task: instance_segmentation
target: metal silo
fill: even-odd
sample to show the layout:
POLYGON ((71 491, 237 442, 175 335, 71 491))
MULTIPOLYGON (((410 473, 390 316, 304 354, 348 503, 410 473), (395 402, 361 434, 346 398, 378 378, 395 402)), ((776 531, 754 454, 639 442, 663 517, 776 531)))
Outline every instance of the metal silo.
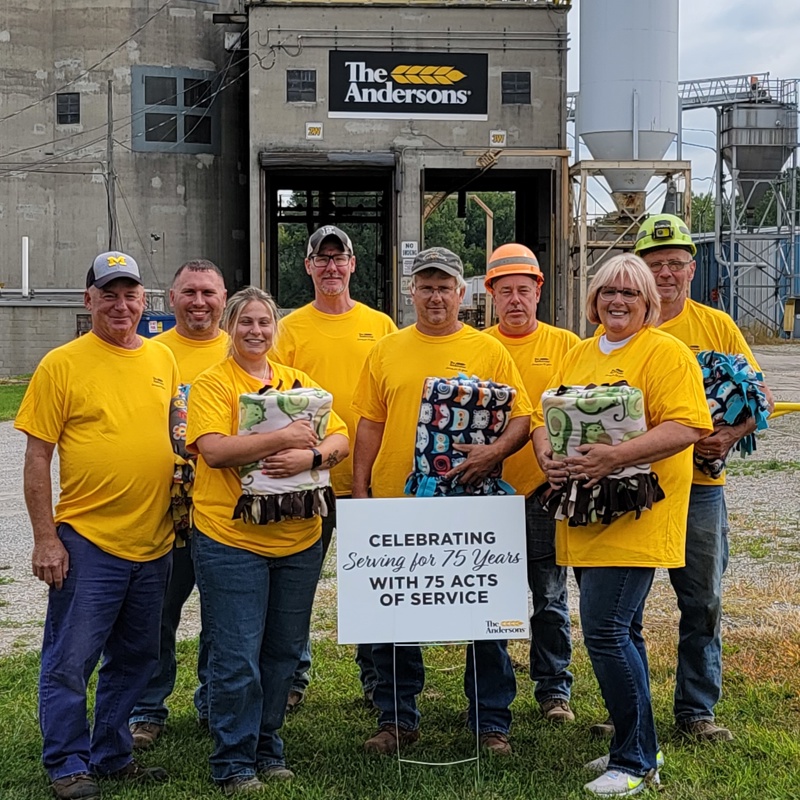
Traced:
MULTIPOLYGON (((678 0, 583 0, 580 4, 580 87, 576 109, 576 129, 595 160, 661 160, 678 132, 678 0)), ((603 173, 613 193, 643 192, 653 171, 637 170, 608 170, 603 173)))

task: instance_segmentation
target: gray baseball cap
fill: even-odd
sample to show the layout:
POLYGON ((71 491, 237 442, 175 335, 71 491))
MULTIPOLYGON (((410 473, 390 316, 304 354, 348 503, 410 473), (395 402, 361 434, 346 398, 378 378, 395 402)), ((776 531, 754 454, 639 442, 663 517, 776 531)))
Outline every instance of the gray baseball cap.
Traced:
POLYGON ((353 254, 353 246, 349 236, 336 226, 329 225, 321 227, 314 232, 308 240, 307 253, 307 257, 317 253, 325 240, 329 238, 333 238, 337 239, 345 252, 353 254))
POLYGON ((414 258, 411 271, 412 276, 423 270, 431 268, 440 270, 448 275, 455 277, 463 277, 464 271, 463 264, 459 256, 448 249, 440 247, 431 247, 419 252, 414 258))
POLYGON ((119 251, 111 251, 100 254, 95 258, 86 278, 86 288, 93 286, 101 288, 115 279, 126 278, 134 281, 139 284, 143 285, 138 264, 132 257, 119 251))

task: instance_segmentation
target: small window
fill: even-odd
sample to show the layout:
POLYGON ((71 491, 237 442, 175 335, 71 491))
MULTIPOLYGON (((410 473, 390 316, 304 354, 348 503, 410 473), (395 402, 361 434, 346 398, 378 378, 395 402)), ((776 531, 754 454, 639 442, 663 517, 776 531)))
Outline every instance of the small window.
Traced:
POLYGON ((503 71, 501 77, 502 104, 531 104, 531 76, 530 72, 511 72, 503 71))
POLYGON ((206 108, 210 106, 213 95, 213 91, 212 82, 208 80, 187 78, 184 81, 184 105, 188 107, 193 107, 206 108))
POLYGON ((212 73, 186 69, 136 66, 132 68, 131 110, 132 114, 132 150, 137 151, 154 151, 184 153, 219 153, 220 123, 219 105, 215 102, 219 83, 212 73))
POLYGON ((75 125, 80 123, 80 93, 57 93, 56 98, 57 125, 75 125))
POLYGON ((316 70, 287 70, 287 102, 316 102, 316 70))

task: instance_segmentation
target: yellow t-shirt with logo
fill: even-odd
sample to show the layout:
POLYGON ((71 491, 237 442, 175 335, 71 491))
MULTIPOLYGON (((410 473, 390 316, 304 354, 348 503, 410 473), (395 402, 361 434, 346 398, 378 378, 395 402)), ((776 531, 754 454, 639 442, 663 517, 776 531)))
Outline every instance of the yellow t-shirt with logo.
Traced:
POLYGON ((55 511, 55 523, 66 523, 99 548, 115 556, 137 562, 151 561, 170 551, 173 539, 173 524, 168 514, 174 462, 169 430, 170 399, 177 394, 178 369, 170 349, 145 338, 140 348, 129 350, 110 345, 91 332, 47 353, 36 369, 15 421, 15 428, 57 446, 60 463, 60 494, 55 511))
POLYGON ((530 416, 532 409, 520 375, 508 352, 496 339, 465 325, 456 333, 446 336, 427 336, 412 326, 386 337, 376 344, 366 361, 354 394, 353 412, 372 421, 386 423, 381 446, 372 470, 371 488, 374 497, 403 497, 406 480, 413 468, 417 424, 424 382, 427 377, 457 377, 460 373, 509 385, 518 389, 510 417, 530 416))
MULTIPOLYGON (((533 404, 539 403, 543 392, 550 387, 552 378, 558 369, 563 355, 580 342, 580 338, 570 331, 552 326, 539 321, 536 330, 524 336, 517 337, 504 335, 497 324, 483 331, 499 340, 510 353, 520 373, 527 393, 533 404)), ((507 459, 504 464, 503 478, 521 494, 528 496, 546 481, 530 444, 507 459)))
MULTIPOLYGON (((272 353, 279 362, 303 371, 333 395, 333 409, 347 424, 351 442, 355 440, 358 417, 351 409, 354 390, 365 361, 374 344, 386 335, 398 329, 388 316, 361 303, 343 314, 335 315, 323 313, 309 303, 280 320, 277 341, 272 353)), ((349 495, 352 490, 352 453, 331 471, 332 484, 337 495, 349 495)))
MULTIPOLYGON (((643 329, 622 347, 606 355, 600 351, 598 337, 583 341, 565 355, 551 386, 613 383, 622 380, 644 392, 646 426, 651 429, 664 422, 670 421, 710 432, 712 427, 699 367, 690 351, 672 336, 652 327, 643 329)), ((685 564, 686 524, 692 475, 692 447, 650 465, 666 495, 636 521, 634 513, 628 513, 607 525, 597 523, 571 528, 566 520, 557 522, 556 547, 557 562, 562 565, 579 566, 679 567, 685 564)), ((532 422, 535 428, 544 425, 540 402, 532 422)))
POLYGON ((166 345, 173 353, 177 361, 181 383, 192 384, 197 376, 206 369, 224 360, 227 356, 229 337, 224 331, 220 331, 215 338, 208 340, 200 340, 190 339, 181 335, 175 327, 155 337, 154 340, 166 345))
MULTIPOLYGON (((268 557, 282 557, 303 551, 315 543, 321 534, 321 520, 318 516, 308 520, 289 520, 263 525, 248 524, 239 519, 231 519, 242 490, 238 468, 211 468, 199 454, 194 489, 194 524, 204 534, 224 544, 268 557)), ((246 372, 231 357, 200 374, 192 385, 189 397, 186 441, 188 449, 197 452, 195 444, 201 436, 211 433, 236 436, 239 428, 239 396, 244 393, 256 392, 263 388, 263 383, 246 372)), ((273 372, 272 387, 291 389, 297 380, 304 387, 318 387, 317 383, 299 370, 271 361, 273 372)), ((331 413, 326 434, 347 434, 346 424, 335 414, 331 413)))

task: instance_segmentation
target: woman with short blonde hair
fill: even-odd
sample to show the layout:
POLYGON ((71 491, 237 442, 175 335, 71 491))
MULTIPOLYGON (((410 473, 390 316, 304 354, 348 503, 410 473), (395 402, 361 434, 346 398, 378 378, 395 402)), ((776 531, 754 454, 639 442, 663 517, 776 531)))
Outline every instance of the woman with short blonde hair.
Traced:
POLYGON ((541 404, 532 418, 534 451, 555 494, 566 486, 575 492, 588 491, 628 469, 649 464, 664 495, 647 510, 638 507, 601 520, 590 516, 570 525, 566 517, 556 523, 556 555, 558 564, 573 567, 580 586, 580 616, 586 646, 615 730, 609 753, 585 765, 601 775, 584 787, 597 796, 624 796, 640 793, 649 782, 658 783, 659 753, 651 702, 648 663, 642 630, 644 606, 657 567, 682 567, 685 561, 686 524, 692 476, 692 445, 712 430, 700 369, 690 351, 682 343, 654 326, 661 308, 655 280, 644 262, 634 255, 615 256, 597 270, 590 286, 585 309, 589 321, 602 323, 600 335, 581 342, 564 356, 552 387, 569 387, 578 394, 588 385, 627 383, 641 401, 613 412, 646 423, 633 435, 614 439, 606 429, 601 406, 576 403, 560 416, 569 420, 569 437, 548 435, 541 404))

